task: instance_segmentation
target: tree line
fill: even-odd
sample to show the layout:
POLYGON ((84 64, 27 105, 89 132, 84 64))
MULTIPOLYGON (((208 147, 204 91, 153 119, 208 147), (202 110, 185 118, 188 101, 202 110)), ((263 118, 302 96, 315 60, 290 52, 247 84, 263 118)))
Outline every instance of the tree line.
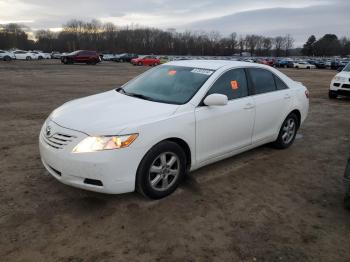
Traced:
POLYGON ((315 36, 311 35, 303 46, 301 51, 303 55, 310 56, 346 56, 350 55, 350 38, 344 37, 339 39, 335 34, 327 34, 317 40, 315 36))
MULTIPOLYGON (((30 50, 41 50, 47 52, 55 51, 68 52, 75 50, 83 49, 121 53, 125 52, 145 54, 165 55, 197 55, 224 56, 236 54, 242 54, 246 52, 253 56, 284 56, 297 55, 294 45, 295 40, 292 36, 288 34, 284 36, 268 37, 254 34, 240 35, 234 32, 224 38, 218 31, 204 32, 193 32, 189 31, 181 32, 177 32, 174 30, 162 30, 154 28, 128 27, 119 28, 112 23, 102 23, 96 20, 88 22, 77 20, 71 20, 63 25, 62 31, 56 33, 48 30, 40 30, 35 33, 35 41, 29 39, 27 33, 28 29, 18 24, 12 24, 0 25, 0 49, 7 49, 16 48, 30 50)), ((334 53, 339 54, 345 52, 341 47, 345 44, 349 45, 349 39, 345 38, 337 41, 343 43, 331 48, 331 52, 323 46, 329 42, 327 36, 326 41, 322 40, 314 41, 310 40, 304 45, 303 52, 308 55, 325 55, 329 53, 334 53), (320 42, 315 49, 314 47, 315 43, 320 42)))

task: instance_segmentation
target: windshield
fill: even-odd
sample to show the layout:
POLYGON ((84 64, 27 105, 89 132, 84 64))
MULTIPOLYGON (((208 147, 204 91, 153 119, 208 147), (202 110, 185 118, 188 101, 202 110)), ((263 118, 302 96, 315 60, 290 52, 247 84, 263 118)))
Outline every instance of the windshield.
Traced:
POLYGON ((350 63, 349 63, 344 67, 343 71, 348 72, 350 72, 350 63))
POLYGON ((175 104, 186 104, 196 93, 212 74, 214 71, 206 69, 176 66, 160 66, 148 71, 142 75, 123 86, 123 91, 128 95, 134 95, 139 97, 159 102, 175 104))

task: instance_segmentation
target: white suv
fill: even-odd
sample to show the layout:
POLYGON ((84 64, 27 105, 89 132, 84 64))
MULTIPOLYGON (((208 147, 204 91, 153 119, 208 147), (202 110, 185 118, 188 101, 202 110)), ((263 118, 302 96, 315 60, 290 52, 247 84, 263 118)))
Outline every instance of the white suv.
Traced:
POLYGON ((350 96, 350 63, 345 66, 343 70, 334 77, 331 82, 329 93, 329 98, 331 99, 335 99, 339 95, 341 95, 350 96))

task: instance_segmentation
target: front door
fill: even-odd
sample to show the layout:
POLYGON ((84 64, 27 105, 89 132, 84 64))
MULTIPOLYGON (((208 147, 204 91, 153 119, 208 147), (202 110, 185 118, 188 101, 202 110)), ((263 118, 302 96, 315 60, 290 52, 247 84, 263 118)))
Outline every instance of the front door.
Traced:
POLYGON ((223 106, 208 106, 202 105, 196 108, 195 112, 196 122, 196 159, 199 163, 231 152, 240 148, 246 147, 252 143, 252 137, 255 115, 255 109, 254 100, 249 95, 246 75, 244 69, 234 69, 226 72, 216 81, 207 94, 208 95, 216 93, 226 95, 229 100, 228 104, 223 106))

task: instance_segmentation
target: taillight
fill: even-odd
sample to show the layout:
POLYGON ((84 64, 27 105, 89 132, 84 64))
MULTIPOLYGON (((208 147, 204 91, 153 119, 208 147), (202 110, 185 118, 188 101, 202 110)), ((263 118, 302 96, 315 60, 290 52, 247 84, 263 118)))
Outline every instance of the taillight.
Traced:
POLYGON ((309 99, 310 95, 308 90, 306 90, 305 93, 306 98, 309 99))

